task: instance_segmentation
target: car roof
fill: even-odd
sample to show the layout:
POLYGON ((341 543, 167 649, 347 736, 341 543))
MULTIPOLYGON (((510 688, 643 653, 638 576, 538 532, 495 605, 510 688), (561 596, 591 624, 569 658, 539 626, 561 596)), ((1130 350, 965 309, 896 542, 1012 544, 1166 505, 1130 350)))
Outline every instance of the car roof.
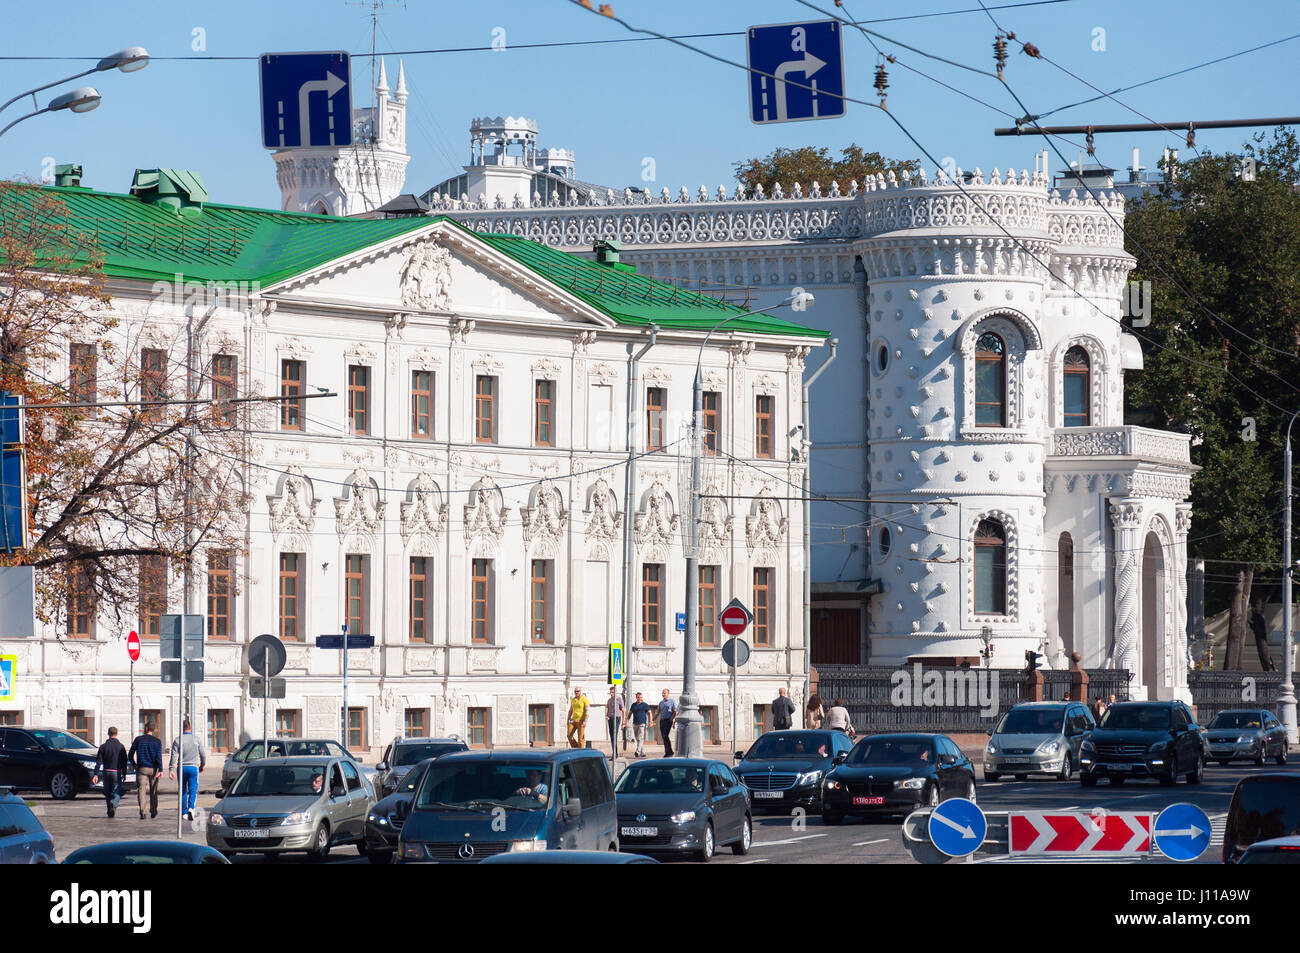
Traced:
POLYGON ((126 850, 176 855, 186 855, 213 850, 206 845, 173 840, 141 840, 124 840, 84 846, 73 851, 68 859, 76 856, 107 852, 113 853, 126 850))
POLYGON ((274 766, 317 765, 336 760, 340 760, 338 756, 330 755, 296 755, 292 756, 278 756, 257 760, 253 766, 261 767, 268 766, 274 766))
POLYGON ((1025 708, 1045 709, 1060 708, 1067 706, 1081 704, 1081 701, 1073 700, 1062 700, 1032 701, 1018 703, 1008 710, 1015 710, 1025 708))
POLYGON ((464 739, 453 737, 407 737, 393 740, 393 746, 438 743, 465 744, 464 739))
POLYGON ((439 757, 439 761, 481 760, 506 762, 533 761, 554 762, 586 758, 596 758, 606 760, 602 752, 594 749, 576 749, 542 750, 522 748, 518 749, 472 749, 447 753, 439 757))
POLYGON ((1217 712, 1215 717, 1224 714, 1249 714, 1270 713, 1268 709, 1260 708, 1234 708, 1232 709, 1224 709, 1217 712))
POLYGON ((858 740, 891 740, 895 739, 902 740, 929 740, 947 736, 940 733, 904 732, 892 732, 867 735, 858 740))
POLYGON ((627 771, 633 768, 653 765, 658 767, 685 766, 706 767, 716 765, 727 766, 725 763, 716 759, 702 758, 670 757, 672 758, 654 758, 635 761, 627 766, 627 771))

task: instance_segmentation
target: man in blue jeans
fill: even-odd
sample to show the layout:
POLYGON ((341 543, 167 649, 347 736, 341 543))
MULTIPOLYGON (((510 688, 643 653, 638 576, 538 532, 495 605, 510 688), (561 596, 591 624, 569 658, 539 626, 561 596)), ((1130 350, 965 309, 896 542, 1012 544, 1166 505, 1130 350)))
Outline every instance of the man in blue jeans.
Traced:
POLYGON ((670 696, 669 690, 665 688, 662 692, 662 699, 658 706, 658 716, 660 735, 665 750, 664 757, 670 757, 674 756, 671 741, 671 733, 678 711, 676 703, 670 696))
POLYGON ((191 724, 188 719, 183 722, 183 734, 173 742, 168 765, 169 779, 175 780, 175 768, 177 760, 181 761, 184 796, 184 812, 187 820, 192 821, 197 793, 199 772, 206 766, 206 756, 202 746, 192 733, 191 724))

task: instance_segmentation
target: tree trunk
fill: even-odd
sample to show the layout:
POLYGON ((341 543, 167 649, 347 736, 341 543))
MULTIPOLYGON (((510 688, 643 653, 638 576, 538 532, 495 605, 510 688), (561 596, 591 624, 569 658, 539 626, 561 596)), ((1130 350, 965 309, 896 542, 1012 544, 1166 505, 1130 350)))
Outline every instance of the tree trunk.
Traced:
POLYGON ((1249 624, 1250 604, 1253 581, 1253 569, 1239 566, 1230 609, 1229 626, 1223 665, 1223 670, 1240 670, 1242 666, 1242 652, 1249 624))

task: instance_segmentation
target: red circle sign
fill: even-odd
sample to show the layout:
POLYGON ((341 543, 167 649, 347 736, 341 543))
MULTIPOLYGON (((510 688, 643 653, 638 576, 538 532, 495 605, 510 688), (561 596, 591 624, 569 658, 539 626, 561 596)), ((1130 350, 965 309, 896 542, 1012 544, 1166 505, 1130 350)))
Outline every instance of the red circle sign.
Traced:
POLYGON ((747 616, 743 609, 733 606, 724 610, 719 619, 724 632, 731 636, 739 636, 744 632, 748 624, 747 616))
POLYGON ((127 640, 127 649, 129 657, 132 662, 138 661, 140 654, 140 640, 136 631, 132 630, 129 634, 127 640))

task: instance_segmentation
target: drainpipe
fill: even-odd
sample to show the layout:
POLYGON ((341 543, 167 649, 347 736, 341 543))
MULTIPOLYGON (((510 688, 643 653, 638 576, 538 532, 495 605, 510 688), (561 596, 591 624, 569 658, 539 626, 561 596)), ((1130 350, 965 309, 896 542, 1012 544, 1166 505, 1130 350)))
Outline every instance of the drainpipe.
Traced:
MULTIPOLYGON (((631 583, 633 563, 633 510, 631 499, 635 483, 635 466, 637 450, 637 415, 635 398, 639 376, 639 361, 657 343, 658 326, 651 322, 648 326, 650 338, 640 349, 630 356, 626 409, 627 413, 626 437, 628 458, 625 468, 624 491, 622 599, 624 614, 622 629, 625 672, 623 687, 625 712, 631 709, 628 685, 631 639, 634 628, 634 589, 631 583)), ((629 343, 629 353, 633 345, 629 343)), ((625 723, 629 716, 625 713, 625 723)))
POLYGON ((838 343, 838 338, 829 338, 830 354, 820 367, 802 383, 802 439, 804 462, 802 486, 803 506, 804 565, 803 584, 803 617, 804 649, 806 653, 804 688, 803 696, 806 710, 810 690, 811 656, 811 564, 810 503, 811 481, 810 477, 812 440, 810 430, 809 395, 811 386, 836 358, 838 343))

